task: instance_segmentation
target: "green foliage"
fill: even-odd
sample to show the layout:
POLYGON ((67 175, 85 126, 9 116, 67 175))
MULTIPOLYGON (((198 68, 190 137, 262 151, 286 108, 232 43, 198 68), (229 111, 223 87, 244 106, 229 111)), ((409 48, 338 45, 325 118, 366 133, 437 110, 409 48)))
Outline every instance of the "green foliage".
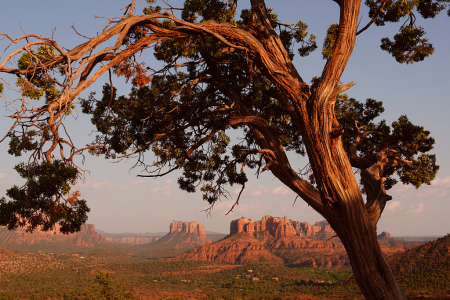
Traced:
MULTIPOLYGON (((37 48, 37 51, 31 50, 25 51, 18 60, 18 69, 23 70, 34 69, 33 75, 27 75, 26 79, 22 77, 18 77, 15 85, 20 88, 23 96, 38 100, 45 94, 47 103, 56 100, 59 96, 59 91, 56 87, 56 85, 46 72, 42 72, 41 65, 47 63, 51 58, 56 57, 55 48, 50 46, 45 45, 37 48)), ((48 69, 54 69, 58 66, 53 66, 48 69)))
POLYGON ((397 62, 410 64, 411 63, 421 61, 423 60, 434 52, 434 48, 429 42, 428 44, 428 39, 422 37, 425 33, 422 27, 416 27, 409 25, 401 28, 400 32, 394 36, 394 41, 392 41, 388 38, 383 38, 382 40, 381 49, 386 51, 391 54, 395 58, 397 62))
POLYGON ((34 140, 38 135, 35 130, 30 130, 25 132, 21 135, 17 132, 13 131, 7 134, 10 139, 8 153, 8 154, 13 155, 17 157, 22 155, 25 151, 33 151, 39 147, 39 143, 34 140))
MULTIPOLYGON (((404 63, 412 63, 424 60, 435 51, 431 43, 428 43, 428 39, 422 37, 425 33, 424 28, 415 26, 416 18, 414 12, 417 11, 425 19, 436 17, 442 10, 449 8, 448 13, 450 17, 450 0, 398 0, 396 1, 388 1, 375 20, 376 26, 384 26, 386 22, 399 22, 402 18, 406 18, 406 20, 400 29, 400 32, 394 36, 393 42, 388 38, 381 39, 381 49, 387 51, 395 58, 397 62, 404 63), (405 25, 409 20, 409 25, 405 25)), ((378 11, 380 1, 370 0, 366 0, 365 4, 369 7, 369 17, 373 18, 378 11)))
POLYGON ((201 17, 201 21, 214 20, 218 22, 233 22, 234 18, 234 15, 231 9, 231 3, 224 2, 219 0, 185 0, 184 5, 181 16, 183 20, 190 22, 196 22, 200 16, 201 17))
POLYGON ((73 202, 64 202, 63 196, 69 196, 70 186, 74 184, 78 172, 76 168, 68 166, 58 159, 52 162, 54 163, 44 162, 40 164, 32 163, 28 165, 21 163, 14 167, 21 177, 27 179, 26 184, 21 188, 15 185, 11 189, 7 190, 7 196, 11 198, 9 201, 4 198, 0 198, 0 225, 6 226, 10 229, 26 226, 28 231, 33 231, 40 225, 44 231, 51 230, 56 222, 61 226, 60 231, 63 233, 72 233, 79 230, 81 225, 86 222, 89 210, 84 200, 73 199, 73 202))
POLYGON ((15 85, 21 89, 22 94, 24 97, 28 97, 32 99, 38 100, 43 96, 45 92, 44 90, 37 87, 38 83, 39 84, 38 80, 34 79, 31 83, 19 76, 15 84, 15 85))
POLYGON ((328 59, 331 58, 336 44, 336 41, 339 28, 339 25, 334 23, 335 24, 331 24, 327 31, 326 37, 325 37, 322 50, 322 54, 324 59, 328 59))
POLYGON ((137 299, 137 294, 126 285, 123 278, 114 284, 110 277, 110 274, 107 272, 97 271, 92 288, 92 293, 91 295, 92 299, 116 300, 131 299, 137 299))
MULTIPOLYGON (((351 269, 347 267, 335 270, 324 270, 309 268, 292 268, 272 263, 254 263, 241 266, 233 266, 220 262, 194 261, 154 261, 126 262, 123 255, 115 256, 113 262, 107 259, 113 252, 98 251, 83 254, 85 259, 74 258, 69 255, 55 254, 50 257, 27 253, 19 253, 20 257, 27 257, 23 261, 13 260, 6 255, 3 259, 4 263, 0 267, 0 272, 10 275, 0 282, 0 288, 4 299, 30 299, 43 300, 51 298, 68 299, 134 299, 144 296, 159 299, 170 297, 177 299, 189 298, 196 299, 296 299, 300 295, 329 299, 338 297, 348 299, 362 299, 360 291, 353 280, 347 281, 352 275, 351 269), (11 265, 21 267, 10 270, 11 265), (253 281, 253 277, 257 277, 259 281, 253 281)), ((446 298, 442 292, 450 289, 449 281, 448 236, 421 247, 417 247, 389 259, 391 265, 405 294, 410 298, 422 296, 446 298)))
POLYGON ((376 162, 376 156, 383 148, 388 147, 395 151, 396 158, 399 162, 404 161, 410 161, 412 164, 402 163, 390 166, 383 172, 386 179, 384 183, 386 189, 389 189, 397 183, 396 174, 404 184, 412 184, 417 188, 424 184, 429 184, 435 177, 440 166, 436 165, 436 156, 425 153, 432 150, 435 140, 429 136, 430 132, 419 126, 412 124, 406 116, 402 116, 390 126, 386 124, 386 120, 382 120, 377 123, 372 122, 385 111, 381 102, 368 98, 365 103, 359 102, 345 94, 339 96, 335 105, 335 114, 341 126, 344 130, 343 141, 344 147, 348 152, 351 145, 355 140, 359 133, 355 125, 356 120, 359 126, 363 126, 363 131, 369 131, 378 132, 366 136, 362 138, 357 150, 360 156, 370 161, 372 164, 376 162))
MULTIPOLYGON (((397 22, 403 17, 407 17, 412 16, 416 9, 424 19, 433 18, 439 14, 443 10, 447 7, 450 2, 449 0, 439 0, 435 1, 431 0, 398 0, 396 1, 388 1, 381 12, 379 14, 374 23, 379 26, 384 26, 386 22, 397 22)), ((377 11, 379 2, 372 0, 366 0, 365 4, 369 7, 369 17, 372 19, 377 11)))
POLYGON ((299 53, 301 57, 305 57, 307 56, 313 51, 317 49, 316 40, 316 39, 315 35, 311 34, 309 39, 305 40, 307 36, 308 32, 306 31, 308 27, 309 26, 301 21, 300 21, 295 25, 294 32, 293 36, 298 44, 300 42, 302 43, 302 47, 298 49, 299 53))
POLYGON ((436 156, 423 153, 433 149, 433 147, 435 140, 429 136, 430 132, 426 130, 421 126, 417 126, 412 124, 405 115, 398 118, 400 119, 392 124, 393 130, 393 134, 396 138, 394 141, 399 149, 398 153, 407 160, 409 160, 413 162, 411 166, 407 166, 397 171, 401 181, 405 184, 409 183, 414 185, 418 189, 423 183, 430 185, 440 167, 436 165, 436 156), (417 155, 422 152, 423 154, 417 155))

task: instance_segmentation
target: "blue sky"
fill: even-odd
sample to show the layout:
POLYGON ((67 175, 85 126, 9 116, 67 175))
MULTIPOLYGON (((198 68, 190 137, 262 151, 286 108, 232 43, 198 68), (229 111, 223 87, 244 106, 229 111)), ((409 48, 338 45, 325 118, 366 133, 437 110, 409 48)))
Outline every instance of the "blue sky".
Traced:
MULTIPOLYGON (((449 133, 450 89, 448 70, 450 63, 448 52, 450 48, 450 20, 444 13, 435 19, 425 21, 418 18, 417 24, 423 26, 435 47, 435 53, 423 62, 411 65, 400 65, 388 54, 379 49, 380 39, 387 36, 392 37, 398 30, 399 23, 381 27, 372 27, 358 37, 352 57, 342 78, 342 83, 355 82, 355 86, 348 91, 348 95, 361 101, 371 98, 383 101, 386 111, 382 116, 390 123, 405 113, 414 124, 423 125, 436 140, 435 154, 441 167, 436 179, 431 186, 424 186, 417 190, 410 186, 398 185, 389 192, 393 197, 379 223, 378 230, 390 232, 394 235, 444 235, 450 231, 450 159, 447 154, 450 147, 449 133)), ((91 172, 78 187, 91 209, 88 222, 94 224, 100 229, 111 232, 149 232, 168 231, 171 220, 198 221, 205 225, 206 230, 228 233, 230 221, 244 216, 258 220, 265 215, 286 216, 294 220, 313 223, 323 219, 299 198, 293 207, 295 195, 269 173, 264 173, 258 178, 251 176, 240 202, 232 214, 225 215, 234 201, 228 198, 217 204, 209 216, 202 211, 208 207, 199 194, 188 194, 178 189, 176 182, 179 174, 156 179, 138 178, 139 169, 130 169, 135 164, 133 160, 112 163, 101 158, 86 156, 85 168, 91 172)), ((106 20, 94 16, 110 17, 119 16, 122 8, 129 4, 128 0, 102 1, 79 0, 75 2, 39 0, 9 1, 8 8, 0 13, 0 31, 15 37, 32 33, 50 37, 54 29, 54 38, 63 46, 69 49, 85 41, 71 29, 72 24, 84 36, 95 36, 106 24, 106 20)), ((338 7, 332 0, 286 1, 266 0, 266 5, 273 7, 282 23, 296 23, 301 20, 309 25, 309 32, 315 34, 320 46, 328 26, 338 21, 339 13, 338 7)), ((13 169, 14 165, 27 158, 16 159, 6 153, 7 146, 4 141, 0 146, 0 196, 4 195, 6 189, 21 182, 13 169)), ((316 51, 307 58, 295 57, 294 62, 301 76, 306 80, 319 75, 325 63, 320 52, 316 51)), ((93 129, 88 117, 80 113, 76 118, 66 120, 73 139, 81 146, 91 141, 89 135, 93 129)), ((1 105, 0 129, 5 133, 12 123, 6 116, 9 112, 1 105)), ((121 94, 127 94, 130 88, 121 79, 113 79, 121 94)), ((86 97, 90 91, 101 92, 101 87, 106 80, 102 78, 81 96, 86 97)), ((291 155, 293 166, 302 167, 307 163, 305 159, 291 155)), ((152 55, 147 53, 143 58, 151 66, 156 65, 152 55)), ((6 90, 4 96, 11 100, 18 96, 6 90)), ((369 21, 363 9, 361 27, 369 21)), ((182 1, 169 0, 174 7, 181 7, 182 1)), ((240 0, 241 8, 248 7, 249 1, 240 0)), ((230 191, 235 200, 237 187, 231 187, 230 191)), ((4 39, 0 44, 0 49, 5 49, 8 44, 4 39)), ((137 12, 141 11, 143 6, 137 1, 137 12)), ((3 76, 5 80, 15 81, 14 77, 3 76)), ((8 50, 0 53, 2 59, 8 54, 8 50)), ((147 155, 147 159, 152 160, 151 155, 147 155)))

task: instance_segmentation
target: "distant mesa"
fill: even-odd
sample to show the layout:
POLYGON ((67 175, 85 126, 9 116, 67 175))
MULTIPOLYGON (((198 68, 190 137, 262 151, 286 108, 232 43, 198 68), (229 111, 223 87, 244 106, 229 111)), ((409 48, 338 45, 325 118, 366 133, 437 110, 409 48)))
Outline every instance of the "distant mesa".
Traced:
MULTIPOLYGON (((335 235, 334 231, 326 221, 318 222, 314 225, 304 222, 293 221, 286 217, 281 218, 266 215, 259 222, 244 217, 230 222, 230 235, 219 241, 193 249, 172 259, 175 260, 191 260, 220 261, 232 263, 267 262, 275 262, 300 267, 309 267, 328 268, 341 267, 350 263, 343 245, 335 235)), ((380 242, 384 255, 388 256, 404 251, 409 248, 391 237, 389 233, 383 233, 382 238, 389 239, 392 246, 387 246, 380 242)))
POLYGON ((198 235, 198 236, 200 243, 207 243, 205 244, 211 243, 211 240, 206 237, 205 229, 203 225, 198 222, 191 222, 173 221, 170 225, 170 233, 179 232, 184 232, 190 234, 192 233, 198 235))
POLYGON ((146 246, 148 250, 154 250, 173 249, 192 248, 211 243, 210 239, 206 238, 205 230, 203 225, 197 222, 191 222, 173 221, 170 225, 170 232, 166 235, 155 241, 151 243, 146 246))
POLYGON ((83 224, 79 232, 71 234, 62 234, 59 230, 60 225, 55 225, 55 231, 43 231, 38 228, 32 234, 27 232, 24 228, 19 228, 15 230, 9 230, 5 227, 0 227, 0 245, 9 248, 20 250, 40 250, 40 247, 48 247, 57 244, 66 244, 74 246, 91 248, 100 244, 105 245, 112 244, 106 240, 106 239, 96 232, 96 227, 92 224, 83 224))

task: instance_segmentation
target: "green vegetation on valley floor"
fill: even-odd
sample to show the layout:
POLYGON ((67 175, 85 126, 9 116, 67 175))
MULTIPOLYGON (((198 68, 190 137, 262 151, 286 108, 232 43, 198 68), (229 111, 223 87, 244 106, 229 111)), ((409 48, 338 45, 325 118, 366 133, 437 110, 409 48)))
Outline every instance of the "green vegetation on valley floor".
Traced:
MULTIPOLYGON (((327 270, 307 268, 290 268, 276 263, 254 263, 243 265, 235 265, 219 262, 154 260, 155 257, 134 256, 128 253, 102 250, 91 251, 78 254, 57 254, 13 251, 4 248, 0 253, 0 299, 53 299, 239 299, 364 299, 352 278, 352 273, 349 267, 327 270), (111 298, 104 298, 100 292, 109 288, 111 298)), ((450 290, 450 271, 448 244, 450 236, 446 236, 438 241, 414 248, 391 259, 391 263, 398 279, 409 299, 414 299, 418 296, 432 296, 426 299, 446 299, 446 291, 450 290), (414 268, 407 267, 411 257, 417 257, 414 268), (438 259, 425 258, 436 251, 438 259)))

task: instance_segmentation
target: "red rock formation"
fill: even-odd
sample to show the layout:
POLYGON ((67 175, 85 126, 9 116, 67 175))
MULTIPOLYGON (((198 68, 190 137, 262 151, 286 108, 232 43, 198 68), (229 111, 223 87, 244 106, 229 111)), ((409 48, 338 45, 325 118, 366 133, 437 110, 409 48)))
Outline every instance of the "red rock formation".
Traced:
POLYGON ((286 217, 279 218, 266 215, 259 221, 254 222, 252 219, 242 218, 232 221, 230 225, 230 234, 234 234, 240 232, 244 232, 253 237, 253 232, 263 231, 267 231, 268 233, 276 238, 284 237, 303 236, 316 239, 328 239, 336 235, 330 225, 321 226, 317 226, 304 222, 293 221, 286 217))
POLYGON ((100 244, 109 243, 106 239, 96 232, 96 228, 95 225, 89 224, 83 224, 79 232, 72 234, 62 234, 58 231, 60 226, 56 225, 55 231, 45 232, 38 229, 32 233, 28 233, 22 228, 10 231, 5 227, 0 227, 0 244, 6 246, 22 245, 29 246, 36 244, 38 242, 66 243, 78 246, 87 247, 92 247, 96 244, 100 244))
POLYGON ((170 225, 170 233, 177 232, 193 233, 198 235, 201 242, 202 241, 203 241, 207 243, 211 243, 212 242, 208 239, 207 239, 204 226, 198 222, 191 222, 173 221, 170 225))
POLYGON ((215 261, 220 261, 232 263, 268 262, 283 263, 282 259, 272 254, 266 249, 264 244, 242 232, 231 237, 215 243, 195 248, 172 259, 175 260, 192 260, 215 261))
MULTIPOLYGON (((193 249, 174 259, 220 261, 235 263, 239 263, 261 261, 282 262, 289 265, 328 268, 341 267, 349 263, 344 246, 338 238, 327 240, 336 234, 326 222, 315 223, 319 225, 311 225, 305 222, 292 221, 286 217, 280 218, 265 216, 258 222, 244 217, 232 221, 230 225, 230 236, 218 242, 193 249)), ((396 253, 405 251, 405 247, 399 245, 394 247, 381 246, 384 255, 389 256, 396 253)))

